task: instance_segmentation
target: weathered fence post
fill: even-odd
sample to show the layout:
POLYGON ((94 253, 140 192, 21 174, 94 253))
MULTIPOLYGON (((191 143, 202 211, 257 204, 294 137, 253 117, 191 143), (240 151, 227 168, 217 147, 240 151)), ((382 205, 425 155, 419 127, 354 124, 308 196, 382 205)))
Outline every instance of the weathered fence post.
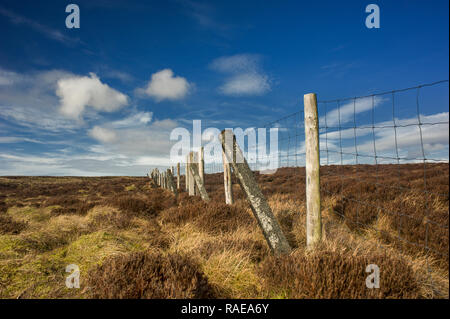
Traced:
POLYGON ((190 168, 192 178, 195 182, 198 192, 203 200, 205 201, 209 201, 210 200, 206 190, 202 178, 200 177, 199 168, 198 170, 199 164, 197 163, 191 163, 190 168))
POLYGON ((316 94, 312 93, 304 95, 304 109, 305 131, 306 163, 306 237, 307 247, 311 248, 316 244, 321 241, 322 237, 321 205, 320 196, 320 159, 319 136, 318 111, 317 106, 317 99, 316 94))
POLYGON ((189 184, 188 188, 189 196, 195 196, 195 181, 193 176, 192 173, 191 167, 195 164, 193 158, 194 160, 194 154, 195 153, 191 152, 189 154, 189 159, 188 170, 187 174, 189 177, 189 184))
POLYGON ((185 174, 185 190, 188 191, 189 189, 189 185, 188 187, 189 183, 189 155, 190 157, 189 153, 186 157, 185 174))
POLYGON ((177 166, 177 190, 180 190, 180 164, 178 161, 177 166))
POLYGON ((177 190, 175 186, 174 177, 171 170, 169 168, 167 171, 167 183, 168 189, 174 193, 176 196, 177 194, 177 190))
POLYGON ((203 184, 204 185, 205 185, 204 176, 204 148, 202 147, 200 147, 200 149, 198 153, 198 163, 199 175, 201 180, 203 184))
POLYGON ((161 176, 159 171, 158 169, 157 176, 157 183, 158 187, 161 187, 161 176))
POLYGON ((167 189, 167 171, 165 172, 163 172, 163 180, 164 188, 167 189))
POLYGON ((223 166, 224 174, 224 180, 225 200, 226 204, 232 205, 234 202, 232 187, 231 170, 230 164, 227 159, 224 151, 222 151, 223 166))
POLYGON ((222 148, 225 152, 228 161, 232 164, 234 173, 237 177, 243 190, 246 194, 250 204, 252 211, 260 226, 267 242, 272 251, 276 254, 289 253, 291 250, 290 246, 285 237, 278 222, 273 214, 271 209, 260 189, 246 160, 239 146, 237 145, 235 136, 231 130, 223 130, 219 137, 222 144, 222 148))

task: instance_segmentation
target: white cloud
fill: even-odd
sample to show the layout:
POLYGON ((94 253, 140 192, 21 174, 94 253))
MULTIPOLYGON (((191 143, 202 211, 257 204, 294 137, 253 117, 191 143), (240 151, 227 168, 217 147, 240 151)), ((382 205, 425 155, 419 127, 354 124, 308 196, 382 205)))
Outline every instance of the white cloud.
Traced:
POLYGON ((252 54, 240 54, 226 57, 221 57, 213 61, 210 66, 213 70, 223 73, 228 74, 228 76, 223 85, 219 87, 219 90, 222 94, 234 96, 253 95, 261 95, 271 90, 269 78, 260 67, 260 56, 252 54))
POLYGON ((111 125, 112 127, 117 128, 135 127, 145 125, 152 121, 153 113, 151 112, 139 112, 135 114, 134 114, 123 119, 112 122, 111 125))
POLYGON ((86 107, 89 106, 99 111, 112 112, 117 110, 124 106, 128 105, 128 97, 105 84, 101 82, 97 76, 93 73, 90 73, 89 76, 76 76, 60 79, 57 83, 57 88, 56 93, 60 99, 60 112, 67 117, 74 119, 80 119, 81 115, 86 107))
MULTIPOLYGON (((433 114, 420 116, 422 123, 429 123, 422 126, 420 133, 417 116, 409 118, 401 119, 397 118, 395 122, 397 126, 395 132, 393 127, 394 121, 387 121, 376 123, 373 125, 380 128, 371 129, 371 127, 354 129, 345 129, 340 132, 336 130, 320 134, 320 139, 321 143, 320 147, 323 152, 326 148, 325 141, 327 141, 328 150, 339 151, 339 139, 341 139, 343 152, 348 154, 343 156, 354 156, 349 154, 355 153, 354 139, 356 134, 357 153, 364 157, 359 160, 374 161, 370 157, 374 156, 374 137, 375 139, 375 148, 379 157, 378 162, 392 163, 397 155, 397 149, 400 158, 413 159, 420 159, 423 157, 422 150, 422 143, 423 141, 423 149, 427 158, 437 160, 448 161, 448 150, 449 140, 448 129, 449 113, 447 112, 433 114), (439 123, 441 124, 427 125, 431 123, 439 123), (422 142, 420 138, 422 132, 422 142)), ((339 161, 339 153, 332 153, 333 161, 339 161)))
POLYGON ((11 85, 20 80, 21 78, 21 77, 18 73, 5 70, 0 68, 0 86, 4 86, 11 85))
POLYGON ((191 85, 185 78, 178 76, 174 76, 172 69, 165 69, 152 74, 151 79, 145 91, 147 95, 153 98, 157 101, 166 100, 176 100, 184 98, 188 93, 191 85))
POLYGON ((89 135, 95 139, 103 143, 109 143, 113 142, 117 140, 117 135, 115 131, 111 129, 104 128, 99 126, 95 126, 89 131, 89 135))
POLYGON ((44 142, 34 139, 27 138, 23 137, 11 136, 0 136, 0 144, 18 143, 25 142, 41 144, 45 144, 44 142))
POLYGON ((246 74, 239 74, 228 79, 226 83, 219 88, 221 92, 226 95, 260 95, 270 90, 270 87, 267 76, 256 73, 250 73, 246 74))
POLYGON ((75 128, 79 125, 57 113, 58 105, 58 100, 55 94, 56 86, 57 81, 62 78, 74 76, 72 73, 60 70, 54 70, 24 73, 20 73, 0 68, 0 117, 14 123, 31 129, 36 128, 52 131, 70 130, 75 128))
MULTIPOLYGON (((372 97, 368 97, 364 98, 357 99, 341 106, 330 111, 326 115, 326 122, 327 126, 338 126, 339 122, 339 115, 340 117, 340 125, 347 123, 354 120, 352 115, 371 110, 372 106, 372 97)), ((378 96, 373 96, 373 108, 378 106, 386 100, 378 96)), ((325 123, 325 115, 319 119, 319 123, 325 123)))
POLYGON ((254 71, 259 68, 260 60, 260 56, 253 54, 237 54, 239 55, 227 56, 218 58, 213 61, 210 66, 214 70, 219 72, 228 73, 233 73, 254 71))

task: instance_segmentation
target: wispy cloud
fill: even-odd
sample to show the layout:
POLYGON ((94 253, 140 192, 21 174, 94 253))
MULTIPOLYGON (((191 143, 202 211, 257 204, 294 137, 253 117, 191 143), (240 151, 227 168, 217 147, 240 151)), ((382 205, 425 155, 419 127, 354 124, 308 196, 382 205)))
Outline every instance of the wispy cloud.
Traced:
POLYGON ((205 2, 201 2, 189 0, 180 0, 176 2, 181 4, 183 9, 186 14, 194 19, 201 27, 209 29, 215 31, 221 35, 227 35, 231 29, 231 25, 221 22, 217 15, 215 8, 211 3, 205 2))
POLYGON ((385 101, 384 99, 378 96, 374 96, 372 101, 372 97, 364 98, 357 99, 332 110, 326 113, 326 119, 325 116, 320 117, 319 122, 322 123, 327 124, 327 126, 338 126, 339 121, 341 125, 349 122, 353 120, 353 116, 357 114, 371 110, 373 106, 375 108, 385 101))
POLYGON ((224 84, 218 88, 221 94, 233 96, 256 95, 261 95, 271 90, 269 78, 260 66, 261 58, 259 55, 251 54, 241 54, 237 55, 221 57, 216 59, 210 64, 210 68, 221 73, 228 74, 224 84))
POLYGON ((77 38, 68 37, 59 31, 39 23, 33 20, 23 16, 15 13, 1 6, 0 7, 0 14, 8 18, 10 22, 19 25, 23 25, 27 26, 49 38, 70 46, 76 45, 77 44, 82 42, 77 38))

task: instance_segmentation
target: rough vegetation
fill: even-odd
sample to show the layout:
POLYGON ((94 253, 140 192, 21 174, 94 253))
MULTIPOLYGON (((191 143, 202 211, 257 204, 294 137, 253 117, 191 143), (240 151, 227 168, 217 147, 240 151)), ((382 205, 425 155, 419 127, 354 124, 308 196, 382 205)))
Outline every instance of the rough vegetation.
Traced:
POLYGON ((207 204, 198 197, 190 197, 182 190, 177 197, 168 191, 151 187, 147 177, 104 177, 100 178, 56 177, 0 177, 0 298, 449 298, 448 264, 448 164, 427 164, 424 178, 423 164, 396 165, 323 167, 321 173, 324 234, 324 242, 313 251, 305 250, 305 193, 303 168, 283 168, 271 175, 254 174, 294 251, 290 255, 275 257, 271 254, 238 184, 234 181, 235 205, 224 205, 223 178, 221 174, 206 174, 206 188, 212 200, 207 204), (76 263, 80 269, 80 289, 70 289, 65 287, 65 266, 76 263), (368 289, 365 285, 367 264, 377 264, 380 268, 380 289, 368 289))

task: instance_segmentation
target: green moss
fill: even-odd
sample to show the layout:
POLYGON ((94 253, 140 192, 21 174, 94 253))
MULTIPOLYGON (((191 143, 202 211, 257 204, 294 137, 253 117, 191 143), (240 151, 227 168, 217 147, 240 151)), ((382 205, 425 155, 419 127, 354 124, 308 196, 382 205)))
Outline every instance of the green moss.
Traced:
POLYGON ((135 185, 133 183, 132 185, 126 186, 125 189, 127 191, 133 191, 137 189, 135 185))
POLYGON ((13 207, 8 209, 8 215, 19 220, 30 222, 44 222, 49 220, 51 216, 50 212, 53 207, 39 208, 29 206, 24 207, 13 207))
MULTIPOLYGON (((20 263, 16 262, 12 259, 0 261, 0 285, 7 287, 0 293, 0 297, 9 298, 15 298, 20 295, 25 298, 54 298, 83 297, 85 292, 83 285, 83 280, 92 267, 103 262, 105 258, 113 255, 135 251, 144 250, 143 246, 119 234, 114 234, 103 231, 99 231, 94 233, 83 235, 66 246, 34 256, 28 255, 27 260, 20 263), (64 271, 68 264, 76 264, 80 270, 80 281, 81 289, 68 289, 65 285, 65 279, 69 274, 64 271)), ((11 236, 0 236, 0 256, 3 252, 5 258, 13 258, 20 255, 15 251, 28 248, 22 241, 11 236)))
POLYGON ((20 237, 13 235, 0 235, 0 260, 2 260, 21 257, 28 252, 30 248, 26 242, 20 237))

